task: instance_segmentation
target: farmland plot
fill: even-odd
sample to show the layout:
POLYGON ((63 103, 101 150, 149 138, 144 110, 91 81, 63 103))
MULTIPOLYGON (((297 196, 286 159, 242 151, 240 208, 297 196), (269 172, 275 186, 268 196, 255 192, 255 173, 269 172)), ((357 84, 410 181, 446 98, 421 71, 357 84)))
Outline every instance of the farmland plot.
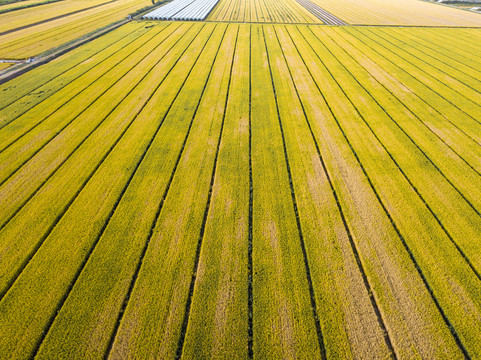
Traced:
POLYGON ((280 1, 266 0, 249 0, 245 1, 239 0, 221 0, 207 18, 208 21, 223 21, 246 22, 254 22, 299 23, 323 23, 294 0, 284 0, 280 1))
POLYGON ((347 23, 354 25, 407 25, 430 26, 456 26, 477 27, 481 26, 481 14, 449 7, 435 4, 431 2, 415 0, 405 0, 401 1, 395 0, 350 0, 346 1, 326 0, 310 0, 327 11, 343 20, 347 23))
MULTIPOLYGON (((471 52, 479 49, 479 29, 379 28, 354 27, 346 28, 304 25, 167 22, 158 24, 134 22, 0 87, 0 326, 7 335, 0 338, 0 358, 260 358, 370 358, 481 358, 481 186, 480 59, 471 52), (444 46, 445 40, 459 38, 460 42, 444 46)), ((214 16, 232 16, 220 1, 214 16)))
POLYGON ((23 1, 19 1, 21 2, 16 1, 9 3, 0 2, 0 10, 1 12, 6 11, 17 9, 17 8, 27 6, 34 6, 38 4, 41 4, 45 2, 45 0, 25 0, 23 1))
POLYGON ((15 59, 25 59, 39 54, 50 49, 76 39, 93 31, 122 19, 131 13, 150 4, 148 0, 88 1, 73 1, 65 0, 38 8, 31 8, 0 15, 0 54, 0 58, 15 59))

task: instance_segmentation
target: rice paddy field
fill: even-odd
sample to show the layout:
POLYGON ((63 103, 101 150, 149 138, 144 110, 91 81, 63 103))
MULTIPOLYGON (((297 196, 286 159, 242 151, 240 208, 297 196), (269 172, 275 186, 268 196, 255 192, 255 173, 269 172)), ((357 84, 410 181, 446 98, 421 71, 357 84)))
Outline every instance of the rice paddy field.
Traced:
POLYGON ((15 9, 22 7, 32 6, 40 4, 45 2, 47 0, 22 0, 24 1, 20 1, 10 2, 4 3, 0 1, 0 12, 14 11, 12 10, 15 9))
POLYGON ((297 23, 322 23, 317 17, 312 14, 295 0, 285 0, 281 1, 267 0, 220 0, 216 8, 212 11, 207 20, 216 21, 251 22, 297 23))
MULTIPOLYGON (((481 15, 418 1, 403 0, 403 13, 395 0, 376 4, 371 0, 343 8, 331 0, 294 1, 220 0, 206 21, 132 21, 0 86, 0 359, 481 359, 481 27, 481 15), (384 26, 329 26, 311 10, 318 8, 346 23, 373 23, 384 26)), ((43 30, 29 42, 21 40, 22 29, 0 36, 0 50, 12 57, 54 46, 53 33, 59 33, 59 43, 90 24, 93 28, 141 3, 122 0, 90 3, 98 7, 27 28, 43 30)), ((35 19, 25 16, 18 24, 56 16, 46 10, 35 19)), ((57 4, 86 3, 82 0, 64 0, 57 4)))
POLYGON ((402 25, 431 26, 468 26, 477 27, 481 26, 481 17, 479 13, 472 12, 447 6, 439 5, 420 0, 405 0, 401 1, 395 0, 349 0, 345 1, 327 0, 310 0, 334 15, 342 19, 349 24, 376 25, 402 25))
POLYGON ((481 27, 481 15, 477 13, 435 4, 420 0, 348 0, 344 1, 334 0, 284 0, 280 1, 262 0, 220 0, 218 5, 206 20, 219 21, 262 22, 287 23, 323 23, 318 19, 306 13, 307 9, 304 5, 308 3, 314 4, 348 24, 357 25, 389 25, 412 26, 448 26, 481 27))
MULTIPOLYGON (((147 0, 63 0, 55 3, 0 14, 0 59, 24 59, 35 56, 43 52, 59 46, 119 20, 123 19, 129 14, 138 9, 153 4, 147 0)), ((15 4, 24 4, 20 2, 15 4)))

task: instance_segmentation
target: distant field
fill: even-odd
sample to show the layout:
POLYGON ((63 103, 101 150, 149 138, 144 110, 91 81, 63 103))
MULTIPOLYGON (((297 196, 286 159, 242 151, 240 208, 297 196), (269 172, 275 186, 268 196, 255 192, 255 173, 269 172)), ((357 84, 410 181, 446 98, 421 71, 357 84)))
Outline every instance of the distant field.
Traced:
POLYGON ((316 17, 309 12, 302 6, 294 0, 282 0, 278 1, 274 0, 220 0, 217 5, 207 19, 213 21, 228 21, 251 22, 267 22, 290 23, 321 23, 316 17))
POLYGON ((393 25, 410 25, 433 26, 472 26, 477 27, 481 26, 481 15, 471 12, 418 0, 349 0, 345 1, 331 0, 310 0, 327 11, 340 18, 346 22, 352 24, 393 25))
MULTIPOLYGON (((4 4, 3 5, 0 1, 0 11, 6 10, 7 9, 11 9, 19 7, 30 6, 30 5, 42 3, 46 1, 47 0, 27 0, 25 1, 15 2, 4 4)), ((63 1, 65 0, 60 0, 63 1)))
POLYGON ((175 22, 167 23, 140 22, 129 24, 5 84, 0 87, 0 266, 0 358, 151 358, 341 358, 425 358, 434 359, 481 358, 481 121, 480 29, 380 28, 175 22))
MULTIPOLYGON (((63 0, 55 3, 0 14, 0 58, 25 59, 59 46, 121 19, 141 8, 152 4, 150 0, 63 0)), ((350 0, 346 3, 335 0, 301 0, 302 4, 308 6, 312 3, 348 24, 397 25, 450 26, 481 27, 481 15, 449 7, 416 0, 406 0, 402 1, 392 0, 385 1, 377 0, 350 0)), ((279 1, 267 0, 221 0, 208 17, 206 21, 315 24, 323 24, 321 20, 295 0, 283 0, 279 1)), ((33 2, 31 0, 0 6, 0 9, 20 5, 26 5, 33 2)))
MULTIPOLYGON (((369 25, 410 25, 433 26, 457 26, 476 27, 481 26, 481 14, 464 11, 451 7, 443 6, 418 0, 387 0, 350 0, 346 1, 330 0, 309 0, 348 24, 369 25)), ((263 0, 220 0, 218 4, 206 20, 212 21, 261 22, 286 23, 323 23, 309 12, 295 0, 283 0, 279 1, 263 0)))
POLYGON ((68 42, 88 33, 119 20, 136 10, 151 4, 149 0, 119 0, 115 1, 99 0, 65 0, 60 2, 12 12, 0 15, 0 58, 9 58, 18 59, 31 57, 52 48, 68 42))
POLYGON ((21 11, 1 15, 0 33, 7 31, 15 30, 16 28, 20 27, 41 21, 49 20, 51 18, 63 15, 90 7, 108 3, 110 0, 65 0, 61 2, 49 4, 41 8, 31 9, 25 9, 21 11))

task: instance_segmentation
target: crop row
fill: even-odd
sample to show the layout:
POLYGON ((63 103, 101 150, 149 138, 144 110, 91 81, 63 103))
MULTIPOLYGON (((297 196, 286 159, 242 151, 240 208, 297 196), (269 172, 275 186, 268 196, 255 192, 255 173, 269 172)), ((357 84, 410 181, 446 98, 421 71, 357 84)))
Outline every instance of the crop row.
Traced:
POLYGON ((280 1, 266 0, 250 0, 246 1, 236 0, 220 0, 216 7, 207 18, 207 20, 214 21, 254 22, 293 23, 323 23, 318 18, 309 12, 300 4, 293 0, 284 0, 280 1))
POLYGON ((302 25, 270 25, 177 22, 153 25, 131 24, 2 86, 0 104, 0 325, 7 335, 0 339, 0 356, 51 358, 59 354, 68 358, 232 358, 247 357, 270 358, 459 358, 480 356, 481 268, 480 164, 478 59, 471 53, 481 45, 466 39, 443 48, 446 40, 468 33, 475 39, 481 36, 477 30, 447 29, 439 36, 430 29, 366 28, 332 28, 302 25))

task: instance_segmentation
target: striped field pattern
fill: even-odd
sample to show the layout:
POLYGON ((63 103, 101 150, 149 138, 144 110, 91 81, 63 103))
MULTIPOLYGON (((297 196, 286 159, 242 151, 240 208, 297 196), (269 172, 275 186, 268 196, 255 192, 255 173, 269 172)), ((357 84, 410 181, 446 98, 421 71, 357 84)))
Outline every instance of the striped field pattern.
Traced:
MULTIPOLYGON (((49 63, 0 86, 0 324, 0 358, 34 358, 281 359, 387 359, 444 359, 481 358, 481 87, 481 30, 383 27, 337 27, 284 24, 193 23, 194 22, 132 22, 49 63)), ((218 6, 212 16, 222 16, 218 6)))
POLYGON ((220 0, 218 4, 209 15, 206 20, 211 21, 245 22, 274 23, 324 23, 295 0, 284 0, 280 1, 270 0, 220 0))
POLYGON ((343 1, 333 0, 310 0, 326 11, 350 24, 363 25, 393 25, 426 26, 456 26, 477 27, 481 27, 481 14, 470 11, 458 9, 443 4, 437 5, 429 1, 417 0, 347 0, 343 1))
POLYGON ((105 26, 126 18, 131 13, 152 3, 148 0, 64 0, 54 3, 7 13, 0 15, 0 59, 25 59, 29 58, 78 38, 105 26))

